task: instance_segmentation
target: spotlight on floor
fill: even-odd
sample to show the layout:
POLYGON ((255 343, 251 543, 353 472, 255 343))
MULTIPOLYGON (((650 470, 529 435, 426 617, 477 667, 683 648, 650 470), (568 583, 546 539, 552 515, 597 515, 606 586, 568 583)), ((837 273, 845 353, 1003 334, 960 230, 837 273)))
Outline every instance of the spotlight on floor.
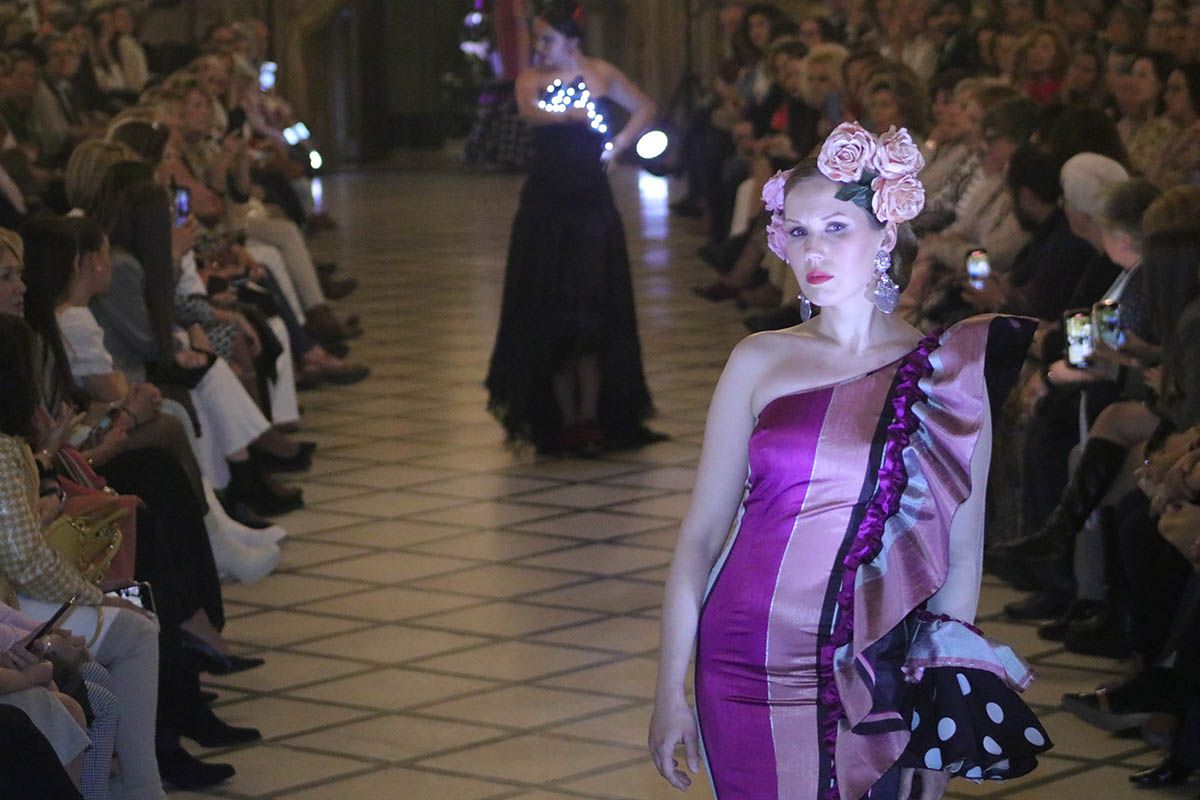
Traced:
POLYGON ((677 138, 672 127, 661 122, 640 136, 636 144, 634 150, 642 167, 651 174, 660 177, 665 177, 678 169, 677 138))
POLYGON ((641 136, 636 145, 636 151, 639 157, 646 161, 654 160, 662 156, 669 147, 670 141, 666 132, 659 130, 651 130, 641 136))

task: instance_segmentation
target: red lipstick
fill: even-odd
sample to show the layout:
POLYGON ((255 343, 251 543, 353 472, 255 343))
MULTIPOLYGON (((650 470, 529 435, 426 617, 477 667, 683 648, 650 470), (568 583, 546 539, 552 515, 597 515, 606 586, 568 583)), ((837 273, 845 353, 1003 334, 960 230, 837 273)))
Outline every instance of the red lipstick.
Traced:
POLYGON ((833 279, 834 275, 817 270, 808 272, 805 276, 805 281, 812 285, 819 285, 833 279))

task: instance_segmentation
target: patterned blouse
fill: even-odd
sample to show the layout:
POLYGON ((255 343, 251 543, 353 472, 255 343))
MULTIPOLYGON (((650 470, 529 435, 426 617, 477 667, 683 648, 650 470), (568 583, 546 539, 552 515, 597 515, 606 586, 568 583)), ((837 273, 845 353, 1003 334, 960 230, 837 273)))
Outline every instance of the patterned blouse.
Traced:
POLYGON ((1133 170, 1140 175, 1148 176, 1160 161, 1165 147, 1178 131, 1178 127, 1165 117, 1155 117, 1132 129, 1125 143, 1133 170))
POLYGON ((85 580, 76 569, 44 541, 38 520, 38 472, 30 447, 21 438, 0 434, 0 601, 17 608, 16 593, 48 602, 65 602, 75 595, 79 604, 98 605, 103 597, 99 588, 85 580))
POLYGON ((1165 143, 1156 162, 1150 165, 1145 176, 1161 190, 1165 191, 1173 186, 1195 182, 1200 175, 1200 119, 1186 128, 1176 130, 1173 136, 1165 143))

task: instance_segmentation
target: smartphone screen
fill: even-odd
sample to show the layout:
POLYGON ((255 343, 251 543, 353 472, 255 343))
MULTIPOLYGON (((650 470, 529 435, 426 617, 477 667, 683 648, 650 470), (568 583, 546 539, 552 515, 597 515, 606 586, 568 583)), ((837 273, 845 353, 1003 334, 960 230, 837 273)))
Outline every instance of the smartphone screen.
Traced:
POLYGON ((1093 308, 1093 322, 1096 334, 1105 345, 1115 350, 1121 349, 1125 343, 1125 331, 1122 325, 1119 304, 1116 300, 1103 300, 1093 308))
POLYGON ((144 610, 154 612, 155 608, 151 586, 148 582, 140 582, 125 587, 114 589, 106 594, 122 598, 144 610))
POLYGON ((967 254, 966 261, 966 269, 971 287, 980 291, 984 287, 984 283, 990 274, 990 266, 987 251, 983 249, 976 249, 967 254))
POLYGON ((1067 346, 1067 361, 1072 367, 1083 368, 1089 366, 1095 351, 1091 314, 1084 310, 1067 311, 1064 317, 1067 346))
POLYGON ((259 79, 260 92, 268 92, 275 87, 278 65, 274 62, 266 61, 260 66, 259 79))
POLYGON ((175 187, 174 192, 175 225, 181 227, 185 224, 190 213, 190 190, 184 187, 175 187))

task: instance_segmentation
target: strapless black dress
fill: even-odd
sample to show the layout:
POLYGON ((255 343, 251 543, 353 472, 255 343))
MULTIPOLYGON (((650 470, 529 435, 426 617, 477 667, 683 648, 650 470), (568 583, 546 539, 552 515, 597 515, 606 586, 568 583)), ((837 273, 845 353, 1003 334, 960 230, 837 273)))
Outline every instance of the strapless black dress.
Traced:
POLYGON ((601 380, 597 422, 612 442, 635 441, 644 430, 643 424, 653 411, 644 376, 624 229, 601 161, 605 139, 585 123, 539 126, 533 130, 535 153, 512 227, 499 327, 486 382, 490 409, 503 424, 511 440, 532 442, 541 450, 550 450, 564 425, 553 392, 553 376, 572 360, 593 353, 599 357, 601 380))

